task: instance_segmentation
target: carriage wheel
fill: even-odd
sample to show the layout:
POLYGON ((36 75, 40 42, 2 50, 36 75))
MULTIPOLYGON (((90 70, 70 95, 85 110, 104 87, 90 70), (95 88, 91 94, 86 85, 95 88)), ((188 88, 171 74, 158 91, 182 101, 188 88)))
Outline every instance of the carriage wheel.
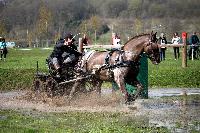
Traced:
POLYGON ((90 92, 94 90, 94 88, 90 81, 88 79, 84 79, 80 81, 79 80, 80 84, 77 86, 75 94, 76 93, 86 93, 90 92))
POLYGON ((52 97, 58 94, 56 92, 60 89, 58 87, 58 83, 51 77, 47 79, 46 83, 46 87, 44 88, 46 88, 46 92, 48 97, 52 97))
POLYGON ((38 93, 42 92, 43 87, 43 83, 40 79, 36 78, 35 80, 34 78, 33 85, 33 91, 37 92, 38 93))
POLYGON ((93 91, 94 89, 93 85, 89 82, 87 80, 86 82, 85 80, 84 85, 79 86, 83 88, 80 89, 80 92, 87 93, 93 91))

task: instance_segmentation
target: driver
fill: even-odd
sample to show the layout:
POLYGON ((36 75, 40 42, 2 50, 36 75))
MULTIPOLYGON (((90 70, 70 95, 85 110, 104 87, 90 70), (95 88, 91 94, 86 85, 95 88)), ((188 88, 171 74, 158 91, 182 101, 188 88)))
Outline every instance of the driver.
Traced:
POLYGON ((77 48, 74 43, 75 39, 74 41, 73 36, 71 33, 68 33, 64 39, 60 39, 56 44, 53 51, 50 56, 50 60, 53 64, 54 67, 57 72, 57 77, 60 77, 61 72, 62 68, 61 70, 62 63, 70 63, 77 60, 77 58, 82 54, 77 51, 77 48), (64 62, 63 59, 63 58, 65 58, 64 62))

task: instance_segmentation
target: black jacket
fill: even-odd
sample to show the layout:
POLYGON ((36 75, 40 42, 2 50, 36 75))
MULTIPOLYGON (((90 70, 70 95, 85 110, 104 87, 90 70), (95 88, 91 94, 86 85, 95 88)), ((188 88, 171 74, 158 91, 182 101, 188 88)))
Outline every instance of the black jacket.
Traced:
POLYGON ((52 53, 52 54, 49 56, 53 58, 54 57, 60 58, 61 59, 62 58, 62 54, 65 52, 71 54, 75 54, 75 56, 80 56, 80 54, 77 50, 77 47, 73 44, 72 44, 69 46, 64 45, 64 39, 60 39, 62 40, 59 40, 56 44, 52 53))
POLYGON ((191 45, 194 44, 200 43, 199 42, 199 37, 198 39, 197 35, 193 35, 191 36, 189 41, 191 45))
POLYGON ((158 38, 160 39, 160 44, 167 44, 167 40, 166 37, 161 38, 163 37, 158 38))

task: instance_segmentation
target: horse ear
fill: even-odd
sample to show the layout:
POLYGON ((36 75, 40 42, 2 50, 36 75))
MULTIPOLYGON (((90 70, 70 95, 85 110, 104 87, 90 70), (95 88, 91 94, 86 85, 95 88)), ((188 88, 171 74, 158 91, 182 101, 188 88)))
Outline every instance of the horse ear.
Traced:
POLYGON ((157 39, 157 32, 155 32, 154 34, 155 42, 157 39))
POLYGON ((151 35, 153 35, 153 31, 152 30, 151 35))

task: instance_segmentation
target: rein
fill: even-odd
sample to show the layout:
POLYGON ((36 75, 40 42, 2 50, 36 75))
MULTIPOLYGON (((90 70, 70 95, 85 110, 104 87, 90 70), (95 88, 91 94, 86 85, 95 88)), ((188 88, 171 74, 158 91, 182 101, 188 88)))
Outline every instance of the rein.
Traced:
POLYGON ((140 64, 140 62, 131 61, 129 60, 130 61, 125 61, 118 63, 110 65, 105 65, 100 67, 99 70, 99 71, 109 69, 113 69, 123 67, 128 67, 139 66, 140 64))
MULTIPOLYGON (((152 59, 155 60, 156 60, 155 55, 154 57, 153 45, 153 41, 151 40, 149 40, 149 43, 145 46, 148 47, 146 46, 151 46, 151 50, 150 48, 151 52, 151 53, 150 55, 148 51, 147 56, 147 57, 152 59)), ((158 45, 157 46, 158 48, 158 45)), ((144 53, 145 53, 145 52, 144 51, 144 53)))
MULTIPOLYGON (((111 64, 105 65, 99 68, 99 70, 113 69, 121 67, 129 67, 138 66, 141 64, 137 61, 129 60, 124 60, 122 57, 122 60, 115 63, 116 64, 111 64)), ((134 55, 137 55, 136 52, 129 51, 125 51, 121 50, 120 53, 120 55, 118 55, 123 57, 123 53, 124 54, 126 53, 131 54, 132 58, 134 55)))

